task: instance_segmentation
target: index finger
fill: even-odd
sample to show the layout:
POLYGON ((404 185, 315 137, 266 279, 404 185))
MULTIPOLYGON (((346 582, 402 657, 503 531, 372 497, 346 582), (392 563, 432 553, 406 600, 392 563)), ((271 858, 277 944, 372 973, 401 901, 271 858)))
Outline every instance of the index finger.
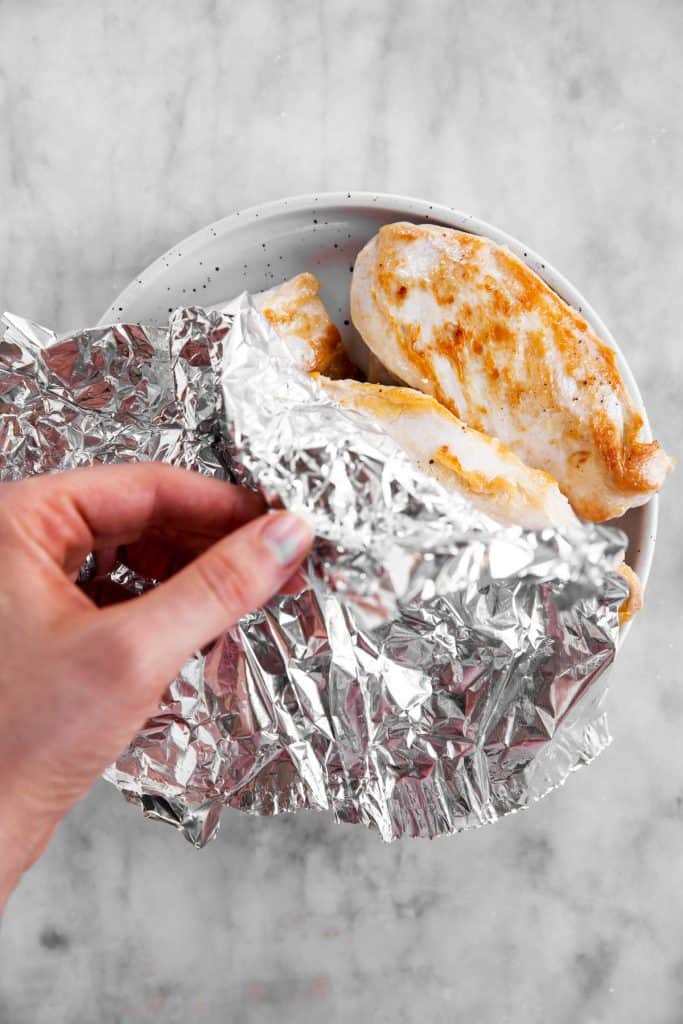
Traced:
POLYGON ((153 527, 165 526, 215 540, 262 513, 265 506, 260 496, 243 488, 189 471, 158 463, 143 463, 131 465, 100 466, 47 475, 8 485, 0 506, 0 516, 20 541, 37 546, 66 571, 74 571, 90 551, 132 543, 153 527))

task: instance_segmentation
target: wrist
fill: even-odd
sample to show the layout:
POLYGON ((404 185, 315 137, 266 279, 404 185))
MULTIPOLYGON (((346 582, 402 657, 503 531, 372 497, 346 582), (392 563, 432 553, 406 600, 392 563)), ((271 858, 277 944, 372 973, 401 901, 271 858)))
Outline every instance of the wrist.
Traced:
POLYGON ((0 915, 3 914, 6 904, 11 894, 19 883, 23 874, 23 868, 20 867, 19 862, 14 860, 8 861, 6 852, 4 850, 0 856, 0 915))
POLYGON ((4 909, 7 900, 20 881, 24 872, 28 866, 28 858, 27 853, 22 844, 18 842, 12 831, 7 829, 3 824, 0 828, 0 914, 4 909))
POLYGON ((53 833, 57 823, 48 822, 39 819, 29 820, 3 801, 0 805, 0 914, 4 908, 8 898, 19 883, 23 875, 33 864, 45 849, 53 833))

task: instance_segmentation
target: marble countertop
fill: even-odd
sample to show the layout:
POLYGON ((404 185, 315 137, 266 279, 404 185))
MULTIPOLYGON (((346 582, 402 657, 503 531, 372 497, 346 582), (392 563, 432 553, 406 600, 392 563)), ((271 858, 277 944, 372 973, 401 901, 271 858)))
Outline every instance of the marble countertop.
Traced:
MULTIPOLYGON (((544 255, 583 291, 613 330, 635 372, 660 441, 676 455, 682 442, 683 136, 681 120, 683 6, 677 0, 473 3, 429 0, 423 4, 257 0, 249 4, 153 0, 143 5, 8 0, 0 9, 0 305, 62 330, 94 322, 137 271, 187 233, 235 209, 287 194, 353 188, 428 196, 499 225, 544 255)), ((218 840, 199 854, 170 830, 144 821, 112 788, 101 783, 62 825, 50 848, 11 900, 0 935, 0 1021, 12 1024, 220 1021, 250 1024, 371 1021, 500 1024, 683 1021, 683 653, 681 509, 683 477, 680 466, 663 495, 659 543, 645 607, 614 670, 609 705, 614 744, 598 761, 536 807, 476 833, 436 842, 408 841, 388 847, 360 828, 334 826, 321 814, 262 821, 227 814, 218 840)))

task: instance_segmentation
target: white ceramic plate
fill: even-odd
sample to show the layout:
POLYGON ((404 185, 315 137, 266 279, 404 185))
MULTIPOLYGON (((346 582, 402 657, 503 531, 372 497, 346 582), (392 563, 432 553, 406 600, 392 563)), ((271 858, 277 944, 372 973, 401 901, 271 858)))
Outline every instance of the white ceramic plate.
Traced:
MULTIPOLYGON (((100 325, 120 322, 163 323, 171 310, 180 305, 209 305, 231 298, 242 291, 260 291, 305 270, 315 273, 321 283, 321 295, 331 316, 339 328, 349 351, 357 357, 363 346, 349 319, 349 283, 355 255, 383 224, 398 220, 430 222, 486 236, 506 245, 542 277, 547 284, 585 317, 600 336, 617 351, 620 370, 645 422, 647 440, 652 436, 636 382, 613 337, 587 301, 549 264, 523 244, 498 229, 455 210, 422 200, 385 194, 350 192, 312 195, 283 199, 235 213, 196 232, 160 257, 127 286, 101 318, 100 325)), ((657 498, 645 507, 633 510, 615 523, 629 535, 628 561, 645 584, 648 577, 654 549, 657 520, 657 498)))

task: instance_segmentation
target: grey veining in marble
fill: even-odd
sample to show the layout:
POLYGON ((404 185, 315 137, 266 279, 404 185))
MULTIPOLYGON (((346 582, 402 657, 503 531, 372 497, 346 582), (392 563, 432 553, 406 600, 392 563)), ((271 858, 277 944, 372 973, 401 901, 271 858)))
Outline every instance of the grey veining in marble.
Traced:
MULTIPOLYGON (((321 0, 120 4, 5 0, 0 5, 0 305, 62 329, 94 322, 134 273, 186 233, 237 208, 289 193, 354 188, 429 196, 498 224, 542 253, 586 294, 617 336, 640 384, 659 438, 675 454, 682 450, 683 227, 682 4, 675 0, 527 0, 325 3, 321 0)), ((151 1022, 408 1022, 675 1024, 683 1020, 683 635, 680 526, 683 474, 680 468, 663 495, 659 545, 645 608, 613 673, 610 707, 614 746, 532 811, 456 839, 385 846, 365 830, 332 826, 322 815, 262 821, 227 815, 219 840, 198 854, 171 831, 144 821, 103 783, 74 811, 11 901, 0 934, 0 1021, 10 1024, 147 1024, 151 1022)))

